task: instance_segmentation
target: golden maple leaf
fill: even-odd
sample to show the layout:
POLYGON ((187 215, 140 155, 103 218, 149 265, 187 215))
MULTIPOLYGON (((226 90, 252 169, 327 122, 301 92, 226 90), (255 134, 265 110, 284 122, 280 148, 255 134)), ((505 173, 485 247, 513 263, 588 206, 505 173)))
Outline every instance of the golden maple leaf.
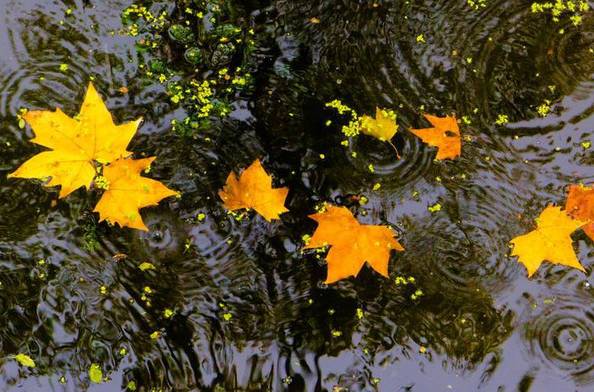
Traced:
POLYGON ((288 192, 288 188, 272 188, 272 177, 266 173, 258 158, 246 169, 241 174, 238 178, 234 172, 229 173, 224 188, 218 192, 219 196, 223 201, 225 208, 232 211, 243 209, 254 209, 268 221, 275 219, 279 219, 279 214, 289 211, 284 205, 288 192))
POLYGON ((376 117, 374 118, 364 114, 361 118, 361 131, 365 134, 372 136, 382 141, 389 141, 394 136, 398 129, 398 125, 396 123, 394 118, 390 116, 383 110, 378 107, 376 109, 376 117))
POLYGON ((363 115, 360 120, 361 126, 361 132, 368 135, 390 144, 396 152, 398 158, 401 158, 396 148, 392 143, 391 140, 398 130, 398 126, 396 123, 394 114, 388 111, 376 107, 376 116, 373 118, 367 115, 363 115))
POLYGON ((360 224, 352 214, 348 208, 329 205, 324 212, 318 213, 308 216, 319 224, 305 249, 309 249, 330 246, 326 259, 328 264, 326 283, 332 283, 350 276, 356 276, 366 262, 375 270, 384 276, 388 277, 388 266, 391 250, 404 251, 402 245, 394 238, 395 234, 391 228, 385 226, 360 224))
POLYGON ((120 159, 113 162, 103 168, 104 188, 106 189, 93 211, 100 213, 100 221, 106 220, 111 223, 147 231, 146 227, 138 210, 144 207, 158 204, 161 199, 178 194, 161 183, 161 182, 140 176, 141 172, 149 167, 155 157, 135 160, 131 159, 120 159))
POLYGON ((572 245, 572 240, 570 236, 573 232, 585 223, 581 221, 573 219, 558 207, 551 206, 547 206, 536 220, 537 226, 535 230, 527 234, 516 237, 510 241, 513 246, 512 256, 518 256, 518 260, 526 266, 529 277, 535 273, 543 261, 548 261, 555 264, 560 264, 585 271, 584 267, 579 262, 572 245))
POLYGON ((447 159, 452 159, 461 155, 461 134, 455 116, 438 117, 433 115, 425 114, 424 116, 434 127, 419 129, 410 129, 411 132, 423 140, 422 141, 430 145, 438 148, 436 159, 440 160, 447 159))
POLYGON ((112 117, 94 86, 90 83, 79 115, 74 118, 69 117, 58 108, 54 111, 29 111, 23 117, 33 130, 36 136, 30 141, 50 149, 34 156, 19 167, 15 172, 11 173, 8 177, 50 179, 46 186, 61 186, 59 197, 63 198, 75 190, 83 186, 88 188, 96 174, 94 161, 101 163, 109 163, 121 157, 128 157, 131 153, 126 150, 131 139, 135 133, 141 120, 130 122, 120 125, 114 125, 112 117))
POLYGON ((567 197, 565 209, 569 215, 576 219, 577 219, 587 222, 582 228, 586 234, 594 241, 594 186, 589 188, 582 185, 571 185, 567 197))

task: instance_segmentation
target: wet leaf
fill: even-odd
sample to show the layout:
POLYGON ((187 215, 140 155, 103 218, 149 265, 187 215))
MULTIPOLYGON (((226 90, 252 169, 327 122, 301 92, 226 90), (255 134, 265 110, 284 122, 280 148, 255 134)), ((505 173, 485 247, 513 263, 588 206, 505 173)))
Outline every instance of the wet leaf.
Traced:
POLYGON ((219 191, 219 197, 223 200, 225 208, 231 211, 252 208, 267 220, 278 219, 280 214, 289 211, 284 205, 288 192, 288 188, 272 188, 272 177, 266 173, 259 160, 256 160, 246 169, 240 174, 239 179, 233 171, 228 175, 226 183, 222 190, 219 191))
POLYGON ((61 186, 59 197, 63 198, 75 190, 83 186, 88 188, 96 174, 94 162, 107 163, 131 154, 126 149, 141 120, 134 121, 120 125, 115 125, 111 116, 104 103, 91 82, 79 114, 76 118, 69 117, 59 109, 55 111, 29 111, 22 116, 32 128, 36 136, 30 141, 50 149, 33 156, 8 177, 45 179, 52 178, 45 186, 61 186))
POLYGON ((570 185, 565 207, 566 212, 575 219, 587 222, 582 228, 586 234, 594 241, 594 186, 588 187, 581 185, 570 185))
POLYGON ((25 354, 19 353, 14 357, 17 362, 23 366, 33 368, 37 367, 33 359, 29 356, 25 354))
POLYGON ((365 115, 361 116, 361 132, 374 137, 382 141, 387 141, 391 140, 398 130, 398 126, 395 121, 395 117, 388 112, 377 107, 376 110, 376 114, 375 118, 365 115))
POLYGON ((398 130, 398 126, 396 123, 396 115, 393 111, 376 107, 376 114, 375 118, 365 115, 361 116, 360 120, 361 128, 361 132, 368 135, 390 144, 395 151, 398 158, 400 158, 399 152, 391 141, 391 140, 398 130))
POLYGON ((130 159, 120 159, 103 168, 103 177, 107 180, 106 190, 93 211, 100 213, 100 221, 106 220, 113 224, 118 224, 123 227, 129 227, 147 231, 146 227, 138 210, 144 207, 158 204, 161 199, 178 194, 158 181, 143 177, 139 174, 149 166, 155 157, 136 160, 130 159))
POLYGON ((101 367, 98 364, 94 363, 90 365, 89 372, 89 377, 91 382, 94 383, 101 383, 103 380, 103 375, 101 367))
POLYGON ((555 264, 559 264, 585 271, 584 267, 580 264, 574 251, 570 235, 586 222, 571 219, 560 207, 548 206, 536 220, 537 226, 535 230, 527 234, 516 237, 510 241, 513 246, 512 256, 518 256, 518 260, 526 266, 529 278, 535 273, 543 261, 548 261, 555 264))
POLYGON ((309 249, 330 246, 326 259, 328 264, 328 273, 325 282, 332 283, 350 276, 356 276, 366 262, 375 270, 384 276, 388 277, 388 264, 392 250, 404 251, 402 245, 394 238, 395 234, 391 228, 385 226, 360 224, 347 207, 330 206, 323 212, 318 213, 308 216, 319 224, 305 249, 309 249))
POLYGON ((438 148, 436 159, 440 160, 449 159, 453 159, 461 155, 461 134, 455 116, 438 117, 433 115, 425 114, 424 116, 434 127, 419 129, 410 129, 411 132, 420 138, 429 145, 438 148))

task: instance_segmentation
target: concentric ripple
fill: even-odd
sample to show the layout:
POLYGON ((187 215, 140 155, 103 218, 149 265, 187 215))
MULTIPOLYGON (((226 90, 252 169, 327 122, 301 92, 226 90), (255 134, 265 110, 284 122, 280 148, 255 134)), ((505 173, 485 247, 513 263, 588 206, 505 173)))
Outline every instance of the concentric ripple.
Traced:
MULTIPOLYGON (((56 383, 62 374, 76 391, 88 388, 88 367, 97 362, 110 380, 97 388, 188 390, 409 390, 431 382, 433 388, 469 390, 517 390, 519 357, 542 368, 547 376, 567 379, 586 391, 594 383, 592 294, 565 292, 534 312, 521 331, 526 347, 514 344, 516 320, 527 318, 519 297, 549 290, 553 282, 545 272, 527 281, 523 267, 509 256, 509 239, 530 229, 533 220, 547 203, 562 203, 566 183, 592 180, 591 128, 594 103, 593 17, 587 14, 579 28, 565 18, 554 24, 547 15, 532 13, 526 0, 488 0, 486 8, 472 9, 466 0, 281 0, 217 3, 245 8, 255 35, 250 74, 255 87, 228 99, 233 111, 228 118, 186 139, 171 132, 171 120, 186 118, 182 108, 173 110, 164 85, 143 78, 138 65, 152 55, 136 49, 136 38, 121 34, 121 12, 133 0, 0 0, 0 157, 0 260, 1 348, 0 381, 12 385, 56 383), (141 211, 149 233, 111 227, 98 221, 92 211, 97 192, 76 192, 63 201, 35 181, 8 179, 4 176, 37 151, 28 128, 18 127, 18 109, 62 107, 69 115, 77 112, 87 82, 93 76, 118 122, 143 116, 144 123, 129 149, 139 156, 158 156, 150 175, 182 193, 141 211), (392 253, 388 279, 365 267, 359 276, 331 285, 322 284, 326 268, 316 263, 315 253, 301 254, 299 246, 316 227, 307 217, 322 200, 349 204, 362 224, 393 224, 406 251, 392 253), (277 185, 291 188, 281 221, 267 222, 252 211, 240 219, 228 214, 217 195, 230 171, 239 172, 259 157, 277 185), (400 127, 393 141, 401 160, 390 145, 364 135, 351 139, 348 148, 340 145, 343 136, 324 103, 339 98, 361 114, 373 114, 377 106, 395 110, 400 127), (455 160, 433 161, 436 151, 407 130, 427 125, 422 113, 458 116, 463 137, 463 155, 455 160), (32 355, 38 366, 34 369, 19 368, 12 356, 20 351, 32 355), (536 108, 547 101, 552 113, 540 118, 536 108), (492 379, 480 379, 485 366, 493 366, 492 379), (509 124, 494 125, 500 114, 509 116, 509 124)), ((586 288, 584 275, 572 269, 568 274, 551 274, 561 288, 570 282, 586 288)), ((591 268, 591 242, 580 233, 574 239, 588 272, 591 268)), ((170 7, 202 2, 161 0, 170 7)), ((187 69, 175 77, 200 77, 187 69)))
POLYGON ((594 380, 594 329, 594 312, 592 308, 592 297, 564 296, 557 296, 551 305, 545 305, 543 311, 533 319, 526 323, 525 339, 532 354, 536 355, 546 365, 575 380, 578 384, 583 386, 592 384, 594 380))

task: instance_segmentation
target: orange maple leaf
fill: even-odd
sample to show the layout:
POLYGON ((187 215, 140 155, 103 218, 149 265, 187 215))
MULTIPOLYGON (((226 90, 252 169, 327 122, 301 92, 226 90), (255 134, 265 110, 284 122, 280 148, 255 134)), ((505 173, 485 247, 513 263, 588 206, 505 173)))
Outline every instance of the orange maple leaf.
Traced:
POLYGON ((404 251, 402 245, 394 238, 395 234, 391 228, 385 226, 360 224, 352 214, 348 208, 329 205, 324 212, 318 213, 308 216, 319 224, 305 249, 309 249, 330 246, 326 259, 328 264, 328 271, 325 283, 332 283, 350 276, 356 276, 366 262, 375 270, 384 276, 388 277, 388 266, 391 250, 404 251))
POLYGON ((565 211, 562 211, 560 207, 548 206, 536 220, 537 225, 536 229, 527 234, 516 237, 510 241, 513 246, 512 256, 518 256, 519 262, 523 263, 527 269, 529 278, 535 273, 543 261, 548 261, 555 264, 559 264, 585 271, 584 267, 579 262, 573 248, 571 234, 585 223, 571 218, 565 211))
POLYGON ((289 189, 285 187, 281 188, 272 188, 272 177, 266 173, 258 158, 246 169, 241 174, 238 178, 234 172, 229 173, 224 187, 219 192, 219 197, 223 200, 225 208, 232 211, 243 209, 254 209, 268 221, 275 219, 279 219, 280 214, 289 211, 284 205, 289 189))
POLYGON ((440 160, 447 159, 453 159, 461 155, 461 134, 455 116, 438 117, 424 113, 424 117, 434 126, 430 128, 416 129, 410 129, 411 132, 423 140, 422 141, 430 145, 438 148, 436 159, 440 160))
POLYGON ((118 224, 123 227, 129 227, 147 231, 148 229, 143 222, 139 210, 144 207, 158 204, 161 199, 178 194, 161 183, 161 182, 140 176, 141 172, 149 167, 155 157, 136 160, 130 159, 120 159, 103 168, 104 187, 106 190, 93 211, 100 213, 100 221, 106 220, 113 224, 118 224))
POLYGON ((568 214, 574 218, 588 223, 584 226, 582 228, 586 234, 594 241, 594 186, 589 188, 582 185, 571 185, 567 197, 565 209, 568 214))

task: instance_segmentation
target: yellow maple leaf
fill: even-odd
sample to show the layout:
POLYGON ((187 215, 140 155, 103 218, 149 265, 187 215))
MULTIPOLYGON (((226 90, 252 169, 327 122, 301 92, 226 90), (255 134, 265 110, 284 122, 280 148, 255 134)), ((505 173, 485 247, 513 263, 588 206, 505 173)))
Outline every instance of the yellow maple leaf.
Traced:
POLYGON ((409 130, 424 142, 439 149, 435 158, 439 160, 448 159, 452 159, 461 155, 461 134, 455 116, 438 117, 433 115, 425 114, 424 116, 434 127, 419 129, 411 129, 409 130))
POLYGON ((398 127, 393 116, 388 115, 388 113, 378 107, 376 109, 376 117, 374 118, 364 114, 361 118, 361 129, 362 133, 372 136, 382 141, 389 141, 396 134, 398 127))
POLYGON ((570 185, 565 207, 566 212, 575 219, 578 219, 587 222, 585 226, 582 227, 585 233, 594 241, 594 186, 588 187, 581 185, 570 185))
POLYGON ((111 162, 121 157, 128 157, 131 153, 126 150, 131 139, 135 133, 141 120, 130 122, 120 125, 115 125, 112 117, 94 86, 90 83, 78 117, 72 118, 68 116, 58 108, 54 111, 31 111, 22 116, 33 129, 35 137, 30 141, 50 149, 34 156, 19 167, 15 172, 11 173, 8 177, 50 179, 46 186, 61 186, 59 197, 63 198, 75 190, 83 186, 88 188, 96 174, 95 161, 103 164, 111 162))
POLYGON ((155 157, 135 160, 131 159, 119 159, 104 167, 103 174, 106 184, 106 190, 93 211, 100 213, 100 221, 106 220, 113 224, 118 224, 123 227, 129 227, 147 231, 146 227, 138 210, 144 207, 158 204, 161 199, 178 194, 158 181, 143 177, 139 174, 149 166, 155 157))
POLYGON ((391 141, 398 129, 395 119, 395 113, 376 107, 376 114, 375 118, 365 115, 361 116, 360 120, 361 128, 361 132, 368 135, 390 144, 396 152, 398 158, 401 158, 396 148, 391 141))
POLYGON ((225 208, 232 211, 243 209, 254 209, 268 221, 275 219, 279 219, 279 214, 289 211, 284 205, 288 192, 288 188, 272 188, 272 177, 266 173, 259 160, 255 160, 248 168, 244 170, 238 178, 233 171, 228 175, 225 186, 219 192, 219 197, 223 200, 225 208))
POLYGON ((305 249, 309 249, 330 246, 326 259, 329 267, 325 283, 332 283, 350 276, 356 276, 366 262, 375 270, 384 276, 388 277, 388 266, 391 250, 404 251, 402 245, 394 238, 395 234, 391 228, 385 226, 360 224, 352 214, 348 208, 329 205, 324 212, 318 213, 308 216, 319 224, 305 249))
POLYGON ((543 261, 548 261, 555 264, 560 264, 585 271, 584 267, 579 262, 572 245, 572 240, 570 236, 573 232, 585 223, 581 221, 573 219, 564 212, 560 207, 548 206, 545 209, 536 220, 537 226, 535 230, 527 234, 516 237, 510 241, 513 246, 512 256, 518 256, 519 262, 523 263, 527 269, 529 278, 535 273, 543 261))

